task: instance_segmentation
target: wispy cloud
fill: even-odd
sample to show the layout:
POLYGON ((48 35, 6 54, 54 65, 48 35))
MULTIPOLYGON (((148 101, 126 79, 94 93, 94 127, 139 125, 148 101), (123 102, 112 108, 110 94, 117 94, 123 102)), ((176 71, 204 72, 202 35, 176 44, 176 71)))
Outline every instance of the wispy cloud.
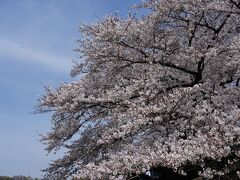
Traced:
POLYGON ((49 68, 52 70, 61 72, 65 73, 70 71, 71 65, 71 58, 58 55, 52 54, 38 50, 28 47, 26 47, 20 43, 9 40, 8 39, 0 38, 0 60, 5 57, 6 58, 10 58, 15 60, 16 61, 23 61, 31 63, 36 64, 36 63, 40 65, 44 68, 49 68))

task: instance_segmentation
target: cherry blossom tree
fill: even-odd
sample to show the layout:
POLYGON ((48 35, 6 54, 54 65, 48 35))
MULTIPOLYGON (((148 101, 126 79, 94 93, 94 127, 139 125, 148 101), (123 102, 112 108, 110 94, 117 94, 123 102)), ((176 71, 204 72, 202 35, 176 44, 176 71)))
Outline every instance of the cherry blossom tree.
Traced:
POLYGON ((87 177, 94 179, 126 179, 134 175, 142 174, 155 167, 169 168, 178 173, 187 176, 189 166, 198 166, 195 177, 200 176, 205 178, 228 177, 237 178, 240 174, 240 25, 240 0, 148 0, 133 7, 137 9, 146 8, 148 13, 141 17, 129 14, 128 18, 124 19, 114 15, 110 15, 94 24, 81 26, 80 30, 83 36, 75 50, 82 57, 74 66, 71 73, 72 77, 81 75, 80 81, 62 84, 56 89, 46 88, 46 92, 39 102, 38 112, 53 112, 52 119, 52 130, 41 138, 47 145, 48 152, 56 151, 62 148, 67 148, 65 156, 53 162, 46 171, 48 176, 68 177, 72 176, 87 177))

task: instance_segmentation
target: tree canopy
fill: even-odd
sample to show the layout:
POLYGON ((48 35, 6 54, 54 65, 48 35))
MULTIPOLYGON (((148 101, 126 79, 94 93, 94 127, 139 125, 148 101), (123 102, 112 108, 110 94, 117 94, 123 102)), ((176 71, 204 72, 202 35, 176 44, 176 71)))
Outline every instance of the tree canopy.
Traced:
POLYGON ((57 89, 47 88, 45 94, 40 100, 38 110, 42 112, 53 112, 52 119, 52 130, 41 139, 46 143, 49 152, 58 150, 63 147, 67 149, 67 153, 62 158, 55 161, 46 170, 49 176, 56 175, 60 177, 78 176, 94 179, 125 179, 131 175, 144 173, 152 167, 163 167, 170 168, 186 176, 186 164, 199 165, 198 175, 207 178, 220 177, 231 173, 240 176, 240 43, 240 0, 148 0, 134 7, 137 9, 146 8, 149 12, 141 17, 131 14, 125 19, 114 15, 110 15, 96 23, 81 26, 80 30, 83 36, 75 50, 82 57, 73 67, 71 75, 76 76, 82 75, 79 81, 61 84, 57 89), (222 162, 220 167, 211 161, 222 162))

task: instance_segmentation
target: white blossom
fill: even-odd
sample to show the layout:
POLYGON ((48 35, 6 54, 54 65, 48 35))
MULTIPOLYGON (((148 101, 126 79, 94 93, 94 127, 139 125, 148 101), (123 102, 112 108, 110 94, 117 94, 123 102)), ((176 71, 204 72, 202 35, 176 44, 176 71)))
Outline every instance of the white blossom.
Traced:
POLYGON ((151 11, 142 18, 130 16, 126 19, 113 16, 108 16, 95 24, 82 26, 80 30, 83 35, 76 50, 82 57, 81 62, 75 64, 72 71, 73 76, 83 74, 79 81, 61 85, 57 90, 46 88, 46 95, 41 98, 39 105, 39 112, 52 111, 52 130, 41 139, 47 144, 47 151, 57 150, 62 147, 68 148, 66 155, 61 159, 54 161, 46 171, 50 174, 59 174, 64 177, 75 176, 84 177, 88 176, 92 179, 126 179, 129 175, 145 173, 152 167, 161 166, 174 169, 185 175, 187 173, 181 168, 189 162, 193 164, 201 164, 203 171, 198 173, 205 178, 212 178, 217 175, 222 176, 232 170, 230 166, 226 169, 212 169, 204 160, 209 159, 220 161, 232 154, 239 158, 231 166, 239 162, 240 138, 240 35, 237 30, 240 26, 240 5, 234 0, 195 0, 150 0, 142 2, 137 8, 147 8, 151 11))

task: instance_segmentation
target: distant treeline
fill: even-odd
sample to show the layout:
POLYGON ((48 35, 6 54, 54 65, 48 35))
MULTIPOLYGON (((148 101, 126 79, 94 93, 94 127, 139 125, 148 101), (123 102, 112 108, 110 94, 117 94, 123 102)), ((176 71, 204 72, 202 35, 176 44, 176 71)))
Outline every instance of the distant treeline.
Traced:
MULTIPOLYGON (((45 179, 35 178, 23 176, 12 176, 14 177, 6 176, 0 176, 0 180, 48 180, 50 179, 45 179)), ((72 180, 89 180, 89 178, 77 178, 73 177, 72 180)), ((62 180, 63 180, 63 178, 59 178, 62 180)))
POLYGON ((14 177, 6 176, 0 176, 0 180, 41 180, 39 178, 35 178, 23 176, 12 176, 14 177))

